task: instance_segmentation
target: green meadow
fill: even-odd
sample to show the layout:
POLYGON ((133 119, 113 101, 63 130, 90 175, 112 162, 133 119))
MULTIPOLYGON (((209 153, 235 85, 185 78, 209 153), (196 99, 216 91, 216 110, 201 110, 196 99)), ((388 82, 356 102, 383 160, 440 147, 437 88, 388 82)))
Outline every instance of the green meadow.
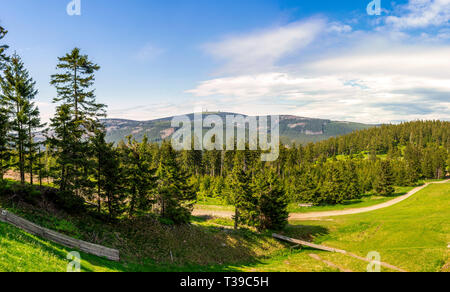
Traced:
MULTIPOLYGON (((368 213, 329 218, 323 221, 294 221, 285 229, 284 234, 293 238, 304 239, 328 246, 346 250, 363 257, 374 250, 379 253, 382 261, 408 271, 421 272, 435 272, 448 270, 449 260, 449 252, 447 247, 450 242, 450 184, 433 184, 407 200, 388 208, 368 213)), ((324 261, 330 262, 343 269, 354 271, 366 271, 367 263, 344 255, 325 252, 307 248, 295 247, 275 241, 268 233, 259 234, 250 229, 244 229, 236 232, 226 228, 233 223, 227 219, 213 219, 195 218, 192 228, 200 229, 204 233, 196 235, 204 237, 206 233, 219 240, 213 244, 223 242, 228 248, 215 249, 214 253, 222 253, 223 260, 229 255, 235 259, 230 263, 211 260, 208 264, 200 264, 194 261, 181 263, 157 262, 150 258, 137 260, 127 259, 118 263, 81 253, 82 260, 81 270, 86 272, 97 271, 253 271, 261 272, 278 271, 339 271, 339 268, 329 266, 324 261), (312 259, 311 254, 318 255, 323 261, 312 259), (245 251, 246 256, 239 260, 239 253, 245 251)), ((28 234, 4 223, 0 223, 0 271, 66 271, 69 261, 66 257, 70 250, 28 234)), ((199 256, 199 247, 202 240, 189 239, 187 243, 193 246, 185 246, 186 257, 194 258, 199 256)), ((211 240, 205 239, 206 245, 210 244, 211 240)), ((383 267, 382 271, 392 271, 383 267)))

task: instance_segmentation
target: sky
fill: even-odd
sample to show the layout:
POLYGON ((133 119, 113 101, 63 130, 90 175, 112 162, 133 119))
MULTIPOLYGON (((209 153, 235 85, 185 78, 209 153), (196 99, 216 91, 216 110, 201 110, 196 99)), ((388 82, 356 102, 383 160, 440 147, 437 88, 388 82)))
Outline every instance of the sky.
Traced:
POLYGON ((427 0, 381 1, 380 15, 367 7, 372 0, 335 1, 277 0, 81 0, 81 15, 68 15, 67 7, 71 0, 0 0, 0 24, 10 32, 3 41, 10 46, 9 53, 17 52, 23 59, 39 90, 37 101, 45 122, 54 114, 56 90, 49 84, 51 74, 56 73, 57 58, 78 47, 102 68, 96 75, 95 89, 98 101, 108 105, 108 117, 141 120, 148 120, 202 110, 234 112, 251 115, 285 114, 316 118, 369 123, 393 123, 421 119, 450 119, 450 0, 427 0))

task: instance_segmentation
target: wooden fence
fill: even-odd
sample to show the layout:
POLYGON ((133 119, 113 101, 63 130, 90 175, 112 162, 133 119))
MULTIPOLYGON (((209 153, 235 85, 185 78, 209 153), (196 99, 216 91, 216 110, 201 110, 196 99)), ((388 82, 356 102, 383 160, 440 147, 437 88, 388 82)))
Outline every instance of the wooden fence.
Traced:
POLYGON ((120 261, 120 255, 118 250, 109 248, 102 246, 75 239, 59 233, 39 226, 31 222, 0 208, 0 221, 13 225, 19 228, 24 230, 29 233, 43 238, 62 245, 69 248, 73 248, 89 254, 95 255, 100 257, 104 257, 110 260, 116 261, 120 261))

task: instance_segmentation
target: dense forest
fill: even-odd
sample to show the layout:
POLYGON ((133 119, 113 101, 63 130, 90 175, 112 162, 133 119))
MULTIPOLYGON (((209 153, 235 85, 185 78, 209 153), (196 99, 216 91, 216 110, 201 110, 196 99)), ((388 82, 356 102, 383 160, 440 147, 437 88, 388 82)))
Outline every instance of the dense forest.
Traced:
MULTIPOLYGON (((253 226, 260 230, 282 228, 288 221, 287 205, 291 202, 319 204, 338 204, 371 191, 388 196, 394 192, 394 186, 413 185, 422 179, 439 179, 446 175, 450 161, 450 123, 441 121, 417 121, 394 125, 386 125, 359 131, 344 136, 306 145, 280 146, 280 158, 274 162, 262 162, 260 151, 175 151, 169 140, 161 143, 137 142, 132 136, 117 144, 106 143, 106 130, 102 122, 106 115, 106 105, 97 103, 95 95, 95 74, 100 68, 77 48, 56 60, 56 73, 48 78, 57 91, 54 100, 56 111, 48 126, 41 123, 39 110, 34 101, 38 93, 35 83, 18 54, 6 55, 8 46, 0 44, 0 187, 4 193, 9 191, 3 181, 5 172, 12 170, 20 174, 20 182, 23 186, 37 184, 43 187, 43 181, 51 182, 51 187, 57 190, 58 202, 69 211, 83 212, 87 205, 95 205, 96 211, 113 219, 154 214, 166 222, 180 224, 189 222, 194 204, 199 199, 211 198, 236 207, 235 225, 243 224, 253 226), (46 138, 43 142, 35 137, 38 132, 44 132, 46 138)), ((8 32, 0 27, 0 41, 8 32)))

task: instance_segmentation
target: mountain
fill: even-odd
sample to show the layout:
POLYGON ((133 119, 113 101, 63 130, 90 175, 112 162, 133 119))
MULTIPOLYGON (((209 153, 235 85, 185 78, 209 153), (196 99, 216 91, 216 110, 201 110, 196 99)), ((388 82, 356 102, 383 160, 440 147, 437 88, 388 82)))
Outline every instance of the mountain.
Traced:
MULTIPOLYGON (((354 131, 370 128, 376 126, 367 124, 348 122, 343 122, 286 115, 280 116, 280 137, 282 142, 286 144, 291 144, 293 143, 302 144, 324 140, 329 138, 348 134, 354 131)), ((117 143, 122 140, 125 140, 127 136, 132 135, 136 140, 141 141, 145 134, 151 142, 160 142, 165 139, 169 139, 175 131, 171 126, 171 122, 174 117, 166 117, 168 118, 146 121, 137 121, 121 119, 105 119, 104 121, 107 131, 107 141, 117 143)), ((225 123, 226 115, 237 115, 239 114, 222 112, 216 113, 208 112, 210 113, 203 113, 203 118, 212 115, 217 115, 221 117, 225 123)), ((190 121, 194 121, 194 114, 189 114, 190 121)))

